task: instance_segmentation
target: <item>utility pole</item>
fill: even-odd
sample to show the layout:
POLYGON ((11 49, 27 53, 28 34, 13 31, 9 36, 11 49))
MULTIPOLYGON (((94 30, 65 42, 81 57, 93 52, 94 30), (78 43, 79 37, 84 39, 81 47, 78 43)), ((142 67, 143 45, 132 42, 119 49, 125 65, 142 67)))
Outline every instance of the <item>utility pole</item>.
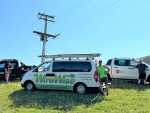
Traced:
MULTIPOLYGON (((37 16, 40 20, 41 19, 45 20, 45 24, 44 33, 38 32, 37 31, 33 31, 33 33, 36 33, 41 36, 40 41, 43 41, 43 45, 42 56, 45 55, 46 42, 48 41, 47 38, 48 37, 54 37, 52 39, 56 38, 58 35, 59 35, 61 34, 54 35, 47 34, 47 21, 53 22, 55 21, 53 21, 54 17, 55 16, 50 16, 43 13, 43 14, 39 12, 37 16), (39 17, 39 15, 40 15, 40 16, 39 17)), ((41 63, 45 62, 45 57, 42 57, 41 62, 41 63)))

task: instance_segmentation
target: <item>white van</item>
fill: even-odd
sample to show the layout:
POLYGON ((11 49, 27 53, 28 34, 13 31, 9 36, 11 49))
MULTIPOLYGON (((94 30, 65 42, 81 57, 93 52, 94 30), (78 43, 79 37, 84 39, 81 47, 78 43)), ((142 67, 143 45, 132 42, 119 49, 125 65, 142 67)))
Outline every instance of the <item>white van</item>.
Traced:
MULTIPOLYGON (((70 90, 78 93, 79 94, 83 94, 87 92, 88 91, 95 91, 99 90, 98 74, 96 70, 97 64, 97 59, 96 61, 92 55, 93 59, 91 59, 88 56, 86 60, 81 59, 77 59, 79 58, 78 53, 78 58, 76 59, 71 59, 70 55, 69 58, 70 59, 55 60, 56 56, 56 54, 52 61, 47 61, 38 66, 32 70, 26 73, 23 77, 21 82, 21 86, 26 88, 25 89, 28 91, 33 91, 35 88, 40 89, 49 89, 66 90, 70 90)), ((94 54, 96 57, 101 55, 99 54, 94 54)), ((49 55, 49 58, 52 58, 52 56, 50 57, 49 55)), ((62 54, 61 57, 63 57, 64 58, 62 54)), ((85 58, 85 53, 84 56, 85 58)), ((60 54, 59 57, 60 59, 60 54)))

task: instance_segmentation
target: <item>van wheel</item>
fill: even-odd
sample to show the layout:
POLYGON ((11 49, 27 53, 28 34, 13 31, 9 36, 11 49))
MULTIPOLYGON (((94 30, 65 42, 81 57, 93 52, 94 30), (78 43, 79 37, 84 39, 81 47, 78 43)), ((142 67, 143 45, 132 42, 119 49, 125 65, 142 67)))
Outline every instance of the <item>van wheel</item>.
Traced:
POLYGON ((20 77, 20 81, 21 81, 24 75, 25 74, 21 74, 20 77))
POLYGON ((35 88, 34 84, 31 82, 27 82, 25 85, 26 92, 27 91, 33 91, 35 88))
POLYGON ((82 84, 77 84, 76 88, 76 92, 79 94, 85 94, 87 89, 86 90, 86 86, 82 84))

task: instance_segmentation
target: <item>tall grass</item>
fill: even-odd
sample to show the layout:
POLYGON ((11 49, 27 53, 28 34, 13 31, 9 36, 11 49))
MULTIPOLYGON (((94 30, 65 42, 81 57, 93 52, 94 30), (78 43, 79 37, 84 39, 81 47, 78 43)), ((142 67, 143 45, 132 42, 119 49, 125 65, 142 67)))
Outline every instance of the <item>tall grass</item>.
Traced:
POLYGON ((68 112, 72 113, 73 112, 122 112, 150 112, 150 91, 149 86, 145 87, 143 85, 139 86, 137 84, 129 82, 121 81, 112 81, 111 85, 109 85, 109 91, 110 95, 109 97, 105 96, 103 97, 98 93, 90 93, 82 95, 67 91, 63 91, 43 90, 37 90, 33 92, 26 92, 22 87, 21 89, 21 85, 20 81, 13 81, 8 84, 3 83, 5 82, 0 82, 0 112, 4 113, 29 112, 36 112, 38 113, 43 112, 41 113, 47 112, 45 113, 52 112, 64 112, 64 113, 68 112))

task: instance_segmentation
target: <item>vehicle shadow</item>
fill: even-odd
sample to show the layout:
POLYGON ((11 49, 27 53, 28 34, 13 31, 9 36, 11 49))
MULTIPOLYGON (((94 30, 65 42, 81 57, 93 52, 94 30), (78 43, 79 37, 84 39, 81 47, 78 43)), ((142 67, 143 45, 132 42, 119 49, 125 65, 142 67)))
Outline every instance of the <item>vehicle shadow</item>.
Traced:
POLYGON ((89 107, 89 105, 99 102, 100 102, 106 97, 101 97, 101 95, 97 93, 93 94, 88 94, 80 95, 73 92, 67 91, 62 91, 44 90, 37 90, 32 92, 28 92, 23 89, 21 90, 19 90, 12 93, 8 96, 13 102, 13 104, 9 107, 14 108, 24 107, 27 108, 39 108, 37 109, 51 108, 57 110, 61 110, 68 111, 76 109, 76 106, 83 105, 86 107, 89 107))
POLYGON ((111 83, 111 85, 109 85, 109 88, 113 89, 117 89, 115 88, 120 89, 134 89, 138 91, 143 91, 149 89, 150 89, 150 85, 147 84, 145 87, 145 85, 141 83, 140 85, 137 85, 137 82, 130 81, 116 80, 112 80, 111 83))

